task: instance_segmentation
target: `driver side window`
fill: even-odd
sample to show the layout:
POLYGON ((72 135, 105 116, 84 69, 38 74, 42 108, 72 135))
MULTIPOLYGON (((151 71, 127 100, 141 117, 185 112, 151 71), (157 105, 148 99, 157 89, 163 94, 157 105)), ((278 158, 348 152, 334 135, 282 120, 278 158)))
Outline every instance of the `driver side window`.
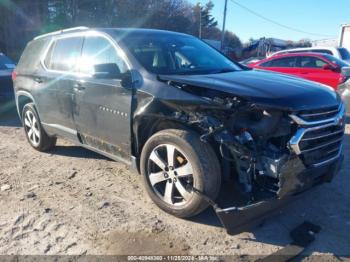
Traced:
POLYGON ((114 46, 106 39, 102 37, 98 36, 89 36, 85 38, 82 51, 82 55, 79 64, 81 74, 82 73, 90 74, 91 75, 95 73, 95 66, 109 64, 116 64, 118 69, 120 73, 124 73, 127 71, 127 67, 122 58, 118 55, 116 50, 114 46))
POLYGON ((326 62, 320 59, 313 57, 301 57, 300 60, 300 67, 303 68, 319 68, 319 69, 323 67, 323 66, 327 64, 326 62))

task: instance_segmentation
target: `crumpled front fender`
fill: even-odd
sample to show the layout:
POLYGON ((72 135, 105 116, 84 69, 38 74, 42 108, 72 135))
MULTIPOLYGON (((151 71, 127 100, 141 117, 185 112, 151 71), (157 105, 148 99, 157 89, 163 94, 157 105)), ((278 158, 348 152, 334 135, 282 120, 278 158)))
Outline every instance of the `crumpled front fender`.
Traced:
MULTIPOLYGON (((288 183, 288 179, 286 180, 284 185, 286 189, 283 192, 282 196, 276 195, 276 197, 261 200, 242 206, 234 206, 226 208, 220 208, 218 204, 204 195, 200 191, 193 189, 197 194, 201 194, 213 208, 228 234, 232 235, 247 231, 260 224, 265 219, 272 215, 290 202, 295 200, 301 196, 300 193, 314 186, 323 182, 330 182, 340 169, 344 157, 341 155, 337 160, 330 164, 321 167, 305 169, 293 177, 296 179, 303 179, 296 184, 288 183), (315 178, 314 174, 321 174, 315 178)), ((296 162, 292 162, 290 166, 294 166, 296 162)), ((295 172, 296 170, 290 170, 295 172)))

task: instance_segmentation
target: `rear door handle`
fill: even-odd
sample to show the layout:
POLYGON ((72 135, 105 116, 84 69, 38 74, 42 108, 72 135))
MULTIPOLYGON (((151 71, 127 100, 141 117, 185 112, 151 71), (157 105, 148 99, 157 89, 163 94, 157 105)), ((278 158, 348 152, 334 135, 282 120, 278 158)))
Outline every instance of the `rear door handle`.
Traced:
POLYGON ((40 77, 36 77, 35 76, 34 81, 38 83, 43 83, 43 79, 40 77))
POLYGON ((75 83, 73 87, 74 90, 77 91, 81 91, 85 90, 85 87, 80 83, 75 83))

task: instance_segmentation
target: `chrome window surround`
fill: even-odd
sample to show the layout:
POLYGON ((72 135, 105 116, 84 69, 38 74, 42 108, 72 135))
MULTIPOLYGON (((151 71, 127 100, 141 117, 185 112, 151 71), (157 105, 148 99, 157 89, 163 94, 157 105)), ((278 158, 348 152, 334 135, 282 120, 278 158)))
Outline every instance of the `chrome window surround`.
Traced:
POLYGON ((67 32, 77 31, 81 30, 85 30, 89 29, 88 27, 80 26, 81 27, 77 27, 69 28, 65 29, 52 32, 45 34, 40 35, 34 38, 34 40, 35 40, 49 36, 57 35, 67 32))
MULTIPOLYGON (((308 127, 301 127, 297 130, 296 134, 292 137, 288 144, 290 149, 296 154, 299 155, 303 153, 300 148, 299 144, 303 138, 305 134, 311 131, 319 130, 325 128, 335 126, 344 125, 344 121, 345 107, 343 103, 339 106, 339 112, 335 117, 319 121, 315 121, 311 122, 302 120, 297 116, 293 115, 292 119, 299 125, 310 126, 308 127), (316 125, 319 124, 318 126, 314 126, 310 127, 312 125, 316 125)), ((343 144, 340 145, 338 155, 319 163, 313 164, 314 168, 331 162, 336 159, 340 157, 343 149, 343 144)), ((332 142, 333 143, 339 142, 343 139, 339 139, 332 142)), ((323 137, 330 136, 328 134, 323 137)), ((317 137, 313 139, 321 138, 317 137)), ((336 134, 337 132, 333 133, 336 134)))
MULTIPOLYGON (((329 123, 339 123, 339 122, 343 117, 345 113, 345 106, 343 102, 339 105, 338 111, 337 109, 338 113, 335 117, 334 115, 334 117, 322 120, 314 121, 309 121, 305 120, 298 116, 294 114, 290 114, 289 116, 291 117, 293 121, 299 125, 304 126, 319 125, 329 123)), ((334 110, 331 111, 318 113, 312 114, 306 114, 304 115, 309 116, 316 115, 314 116, 321 115, 322 115, 334 112, 334 110)))
MULTIPOLYGON (((49 43, 46 48, 41 57, 40 62, 45 71, 67 75, 71 75, 83 77, 87 77, 92 78, 93 76, 89 74, 79 72, 74 70, 70 71, 53 70, 46 67, 44 61, 50 48, 55 42, 56 40, 74 37, 84 37, 82 38, 91 37, 98 37, 105 38, 114 48, 117 55, 120 56, 123 61, 126 65, 129 71, 131 68, 131 64, 126 55, 119 45, 115 41, 114 39, 107 34, 102 32, 91 30, 80 32, 73 32, 77 29, 73 28, 74 29, 69 29, 65 31, 54 32, 47 35, 53 35, 52 39, 50 39, 49 43), (62 32, 70 32, 66 34, 62 34, 62 32)), ((45 35, 40 37, 47 36, 45 35)), ((83 30, 83 28, 79 30, 83 30)))

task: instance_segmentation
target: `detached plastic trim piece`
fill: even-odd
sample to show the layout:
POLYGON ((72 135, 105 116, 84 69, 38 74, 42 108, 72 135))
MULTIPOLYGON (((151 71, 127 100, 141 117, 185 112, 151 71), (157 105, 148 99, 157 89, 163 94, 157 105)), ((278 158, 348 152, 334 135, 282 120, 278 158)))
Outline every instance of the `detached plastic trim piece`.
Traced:
POLYGON ((320 233, 321 227, 305 220, 304 222, 295 228, 289 233, 293 241, 292 243, 288 245, 274 253, 262 259, 257 261, 264 262, 270 261, 277 262, 288 261, 297 256, 301 254, 307 246, 315 240, 315 234, 320 233))
POLYGON ((213 207, 222 224, 226 229, 227 233, 231 235, 238 234, 250 230, 254 227, 258 225, 265 219, 273 215, 276 211, 285 206, 289 202, 298 196, 292 197, 285 197, 281 199, 272 199, 265 201, 258 202, 253 204, 242 207, 236 207, 224 209, 217 208, 213 207))

